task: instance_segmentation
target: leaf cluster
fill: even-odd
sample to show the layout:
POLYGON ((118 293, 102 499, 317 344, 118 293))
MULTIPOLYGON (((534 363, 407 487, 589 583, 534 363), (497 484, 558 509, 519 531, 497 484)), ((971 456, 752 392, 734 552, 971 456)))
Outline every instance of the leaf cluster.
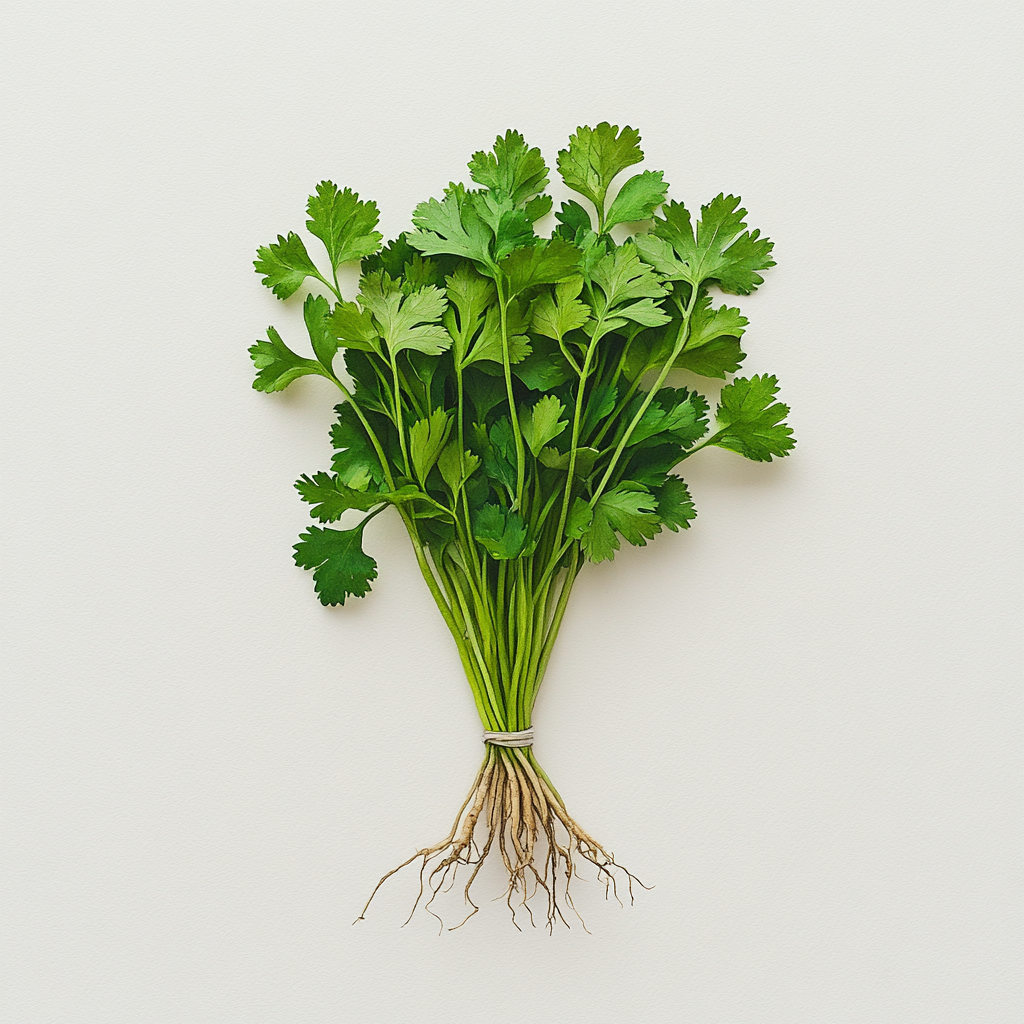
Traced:
POLYGON ((331 380, 343 394, 331 435, 335 455, 330 470, 302 477, 295 485, 317 521, 296 544, 295 562, 312 570, 320 600, 333 605, 366 593, 378 570, 361 545, 366 521, 393 505, 406 524, 422 568, 454 632, 479 603, 500 610, 514 575, 526 600, 548 603, 552 579, 614 556, 622 542, 643 547, 661 531, 686 529, 696 514, 686 483, 672 471, 698 450, 715 445, 759 462, 786 455, 794 444, 773 376, 730 379, 742 364, 746 318, 716 294, 748 295, 763 283, 763 272, 772 265, 772 243, 748 227, 738 197, 719 195, 693 215, 680 203, 669 201, 662 171, 641 171, 618 184, 624 172, 643 160, 638 132, 606 124, 579 128, 557 159, 558 173, 580 199, 562 203, 549 236, 536 227, 552 210, 545 159, 512 129, 469 161, 471 187, 456 183, 414 209, 411 229, 382 248, 376 205, 324 181, 308 202, 307 230, 321 242, 326 258, 315 264, 302 237, 292 231, 259 250, 255 268, 277 297, 286 300, 306 285, 303 309, 311 356, 294 352, 273 327, 251 349, 258 391, 277 392, 304 374, 331 380), (713 415, 706 399, 692 388, 666 385, 674 369, 726 382, 713 415), (361 260, 359 294, 342 296, 337 272, 342 263, 361 260), (617 243, 610 229, 626 224, 633 234, 617 243), (359 513, 356 526, 340 526, 347 513, 359 513))

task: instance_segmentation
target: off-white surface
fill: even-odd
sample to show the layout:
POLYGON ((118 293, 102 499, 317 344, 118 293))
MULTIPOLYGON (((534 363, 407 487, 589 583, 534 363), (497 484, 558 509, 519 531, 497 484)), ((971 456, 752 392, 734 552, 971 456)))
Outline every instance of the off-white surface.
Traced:
POLYGON ((501 1020, 729 1024, 1015 1024, 1024 1018, 1020 981, 1021 172, 1018 3, 961 3, 14 3, 5 4, 4 358, 5 472, 5 1021, 11 1024, 320 1024, 501 1020), (439 936, 428 916, 399 929, 415 880, 394 882, 364 924, 350 925, 378 874, 446 830, 481 756, 479 726, 455 656, 395 519, 376 519, 367 536, 381 576, 368 600, 326 611, 288 556, 308 516, 290 486, 297 474, 326 467, 331 395, 325 382, 305 379, 282 397, 254 393, 245 348, 272 322, 298 345, 297 303, 279 304, 250 271, 255 246, 302 224, 305 195, 325 176, 379 201, 388 237, 510 124, 552 159, 575 126, 605 119, 640 128, 651 167, 666 169, 674 197, 698 204, 731 189, 776 243, 779 265, 745 309, 750 371, 778 373, 800 443, 793 459, 762 466, 716 451, 686 467, 701 515, 693 530, 626 553, 581 579, 537 711, 538 752, 577 817, 654 888, 624 911, 582 886, 578 899, 592 933, 515 932, 502 905, 488 903, 465 930, 439 936))

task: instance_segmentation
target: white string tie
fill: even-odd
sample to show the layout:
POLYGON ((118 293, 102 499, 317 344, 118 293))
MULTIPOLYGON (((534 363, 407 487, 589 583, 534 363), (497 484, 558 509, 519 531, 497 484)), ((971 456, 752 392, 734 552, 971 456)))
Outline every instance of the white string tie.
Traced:
POLYGON ((533 745, 534 731, 532 727, 526 730, 515 732, 505 732, 483 731, 483 742, 498 746, 514 748, 533 745))

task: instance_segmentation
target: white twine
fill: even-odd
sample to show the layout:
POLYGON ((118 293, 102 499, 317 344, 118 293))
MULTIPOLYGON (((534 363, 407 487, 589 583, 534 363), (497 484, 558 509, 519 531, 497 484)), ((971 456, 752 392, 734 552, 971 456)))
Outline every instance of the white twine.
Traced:
POLYGON ((503 732, 483 731, 483 742, 502 747, 525 747, 533 744, 534 736, 534 731, 532 727, 526 730, 515 732, 503 732))

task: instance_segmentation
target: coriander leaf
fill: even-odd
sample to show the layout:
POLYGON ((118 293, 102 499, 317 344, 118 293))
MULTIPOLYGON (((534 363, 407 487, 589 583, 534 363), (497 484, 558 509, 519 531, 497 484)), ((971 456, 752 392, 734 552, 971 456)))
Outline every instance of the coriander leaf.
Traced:
POLYGON ((518 249, 502 259, 498 265, 506 283, 508 296, 512 297, 535 285, 559 282, 578 273, 581 251, 561 238, 549 240, 543 240, 534 245, 518 249))
POLYGON ((663 203, 668 186, 663 180, 663 171, 645 171, 627 180, 610 206, 605 223, 605 230, 619 223, 645 220, 653 216, 654 211, 663 203))
POLYGON ((560 225, 556 229, 556 234, 569 242, 576 242, 580 232, 592 231, 592 223, 590 215, 583 206, 574 200, 570 200, 562 203, 560 210, 555 216, 560 225))
POLYGON ((741 338, 749 321, 736 309, 723 306, 716 310, 711 309, 711 297, 705 294, 699 297, 691 316, 689 333, 686 344, 687 349, 694 349, 720 337, 741 338))
POLYGON ((568 420, 559 419, 565 413, 565 405, 551 394, 540 399, 528 410, 524 408, 519 413, 520 427, 523 438, 532 453, 537 456, 545 445, 563 432, 568 425, 568 420))
POLYGON ((275 328, 269 326, 267 330, 269 341, 259 341, 249 348, 249 353, 258 372, 253 383, 253 389, 268 393, 282 390, 300 376, 311 374, 329 376, 328 372, 318 362, 298 356, 286 346, 275 328))
POLYGON ((653 492, 657 499, 657 515, 661 523, 674 532, 681 528, 689 528, 690 522, 697 514, 687 487, 682 478, 671 475, 661 487, 654 488, 653 492))
POLYGON ((686 457, 686 452, 682 444, 673 439, 674 435, 663 435, 628 449, 622 468, 622 475, 655 491, 666 482, 669 472, 686 457))
POLYGON ((473 516, 474 537, 494 559, 503 560, 515 558, 522 552, 526 538, 526 526, 521 516, 503 507, 492 504, 484 504, 473 516))
POLYGON ((332 446, 336 449, 331 468, 337 474, 340 483, 352 489, 365 490, 371 482, 379 486, 383 483, 385 476, 380 461, 370 440, 351 403, 345 402, 335 407, 338 419, 331 429, 332 446))
POLYGON ((590 308, 576 297, 582 288, 583 278, 577 274, 556 286, 554 293, 545 292, 535 299, 531 307, 531 327, 535 332, 558 341, 562 340, 568 332, 582 327, 589 321, 591 314, 590 308))
POLYGON ((370 582, 377 577, 377 564, 374 559, 364 553, 361 546, 364 522, 353 530, 341 531, 313 526, 300 536, 300 542, 294 546, 296 565, 313 571, 316 591, 322 604, 327 605, 344 604, 348 596, 362 597, 370 590, 370 582))
POLYGON ((410 291, 429 285, 442 286, 446 275, 452 272, 459 261, 458 257, 450 255, 436 255, 428 259, 407 243, 406 234, 402 233, 384 248, 362 260, 361 271, 363 275, 382 270, 395 280, 401 280, 403 290, 410 291))
POLYGON ((516 464, 515 439, 508 417, 501 417, 488 432, 485 425, 477 423, 472 425, 471 432, 474 448, 481 458, 485 475, 510 493, 514 492, 516 480, 516 464))
POLYGON ((527 219, 530 224, 534 224, 543 217, 550 213, 553 204, 550 196, 546 195, 540 195, 528 201, 523 209, 527 219))
POLYGON ((415 475, 425 487, 429 472, 436 462, 447 440, 451 427, 451 416, 442 409, 437 409, 427 417, 416 422, 409 429, 409 447, 415 475))
MULTIPOLYGON (((682 204, 670 203, 663 208, 664 219, 655 218, 654 234, 669 243, 683 269, 676 266, 664 268, 656 261, 659 257, 658 245, 646 242, 645 260, 649 255, 655 268, 673 279, 684 280, 695 286, 706 280, 716 280, 723 291, 745 295, 755 290, 764 280, 757 271, 776 265, 769 255, 774 243, 760 237, 760 231, 748 232, 744 220, 747 211, 739 207, 740 198, 721 194, 701 209, 701 219, 694 233, 689 213, 682 204)), ((662 249, 659 255, 663 265, 667 262, 662 249)))
POLYGON ((632 309, 641 324, 656 326, 668 322, 670 316, 658 310, 649 300, 646 305, 634 302, 640 299, 661 299, 666 293, 666 289, 657 279, 649 266, 639 259, 636 244, 628 241, 601 258, 591 271, 591 278, 604 295, 604 304, 598 306, 597 313, 633 319, 627 311, 632 309), (626 302, 635 304, 627 307, 626 302))
POLYGON ((614 410, 618 394, 617 388, 613 385, 606 383, 600 383, 593 388, 586 404, 580 430, 580 436, 585 437, 604 419, 614 410))
POLYGON ((566 534, 569 539, 580 540, 590 527, 593 521, 593 510, 589 504, 581 498, 577 497, 574 502, 566 524, 566 534))
POLYGON ((574 377, 575 373, 555 342, 539 337, 533 344, 531 354, 512 367, 513 374, 530 389, 537 391, 550 391, 574 377))
POLYGON ((700 297, 691 316, 689 334, 684 348, 673 364, 676 368, 688 369, 705 376, 722 379, 728 374, 736 371, 745 355, 741 350, 739 341, 749 321, 736 309, 723 306, 717 310, 711 310, 711 297, 705 294, 700 297))
POLYGON ((503 137, 496 137, 492 153, 476 152, 468 164, 472 180, 485 186, 500 196, 508 198, 515 207, 521 206, 541 192, 548 183, 547 169, 540 150, 536 148, 530 149, 520 132, 509 129, 503 137))
POLYGON ((719 337, 704 345, 692 350, 685 348, 672 365, 676 368, 685 369, 703 376, 724 380, 727 374, 734 373, 738 370, 746 354, 741 350, 738 340, 733 337, 719 337))
POLYGON ((773 456, 784 457, 796 444, 791 435, 793 430, 780 422, 789 414, 789 406, 774 400, 779 388, 776 376, 759 375, 748 379, 737 379, 722 389, 717 418, 723 428, 707 442, 734 451, 754 461, 771 461, 773 456))
POLYGON ((640 234, 633 239, 641 258, 667 280, 691 281, 690 266, 678 258, 672 245, 664 239, 653 234, 640 234))
POLYGON ((493 409, 507 401, 507 389, 503 377, 495 376, 483 369, 469 367, 465 374, 465 391, 472 403, 476 422, 485 423, 493 409))
POLYGON ((303 314, 313 350, 321 364, 327 370, 333 373, 332 364, 338 348, 338 342, 327 326, 327 317, 330 311, 330 305, 324 297, 310 294, 304 299, 303 314))
POLYGON ((439 288, 431 286, 403 295, 395 282, 381 271, 363 276, 359 303, 372 314, 379 332, 387 343, 388 350, 392 357, 404 349, 414 349, 430 355, 437 355, 449 348, 452 342, 448 332, 438 323, 447 305, 445 295, 439 288))
POLYGON ((474 270, 471 264, 461 263, 454 273, 446 278, 446 292, 449 300, 458 312, 460 330, 475 329, 480 319, 495 297, 494 282, 474 270))
POLYGON ((321 278, 310 258, 301 237, 292 231, 286 237, 278 235, 278 242, 257 249, 258 259, 253 263, 257 273, 264 275, 263 284, 271 289, 278 298, 285 299, 291 296, 300 286, 307 277, 321 278))
POLYGON ((568 148, 558 153, 558 169, 566 185, 591 200, 602 214, 607 191, 612 181, 622 170, 643 160, 643 154, 639 147, 640 136, 636 130, 626 126, 620 134, 618 127, 602 121, 596 128, 580 127, 570 139, 568 148))
POLYGON ((461 262, 455 272, 446 279, 446 293, 450 303, 443 317, 443 322, 453 341, 453 353, 457 367, 463 365, 472 340, 495 299, 494 282, 475 271, 469 263, 461 262))
POLYGON ((480 463, 480 458, 469 451, 461 452, 461 459, 457 440, 453 438, 443 450, 438 460, 438 469, 453 495, 458 493, 468 479, 473 474, 480 463))
POLYGON ((335 305, 334 309, 327 320, 327 328, 339 346, 365 351, 372 351, 380 354, 380 341, 369 310, 360 308, 356 303, 343 300, 335 305))
POLYGON ((657 327, 668 323, 672 318, 650 298, 646 298, 614 310, 615 317, 632 321, 644 327, 657 327))
POLYGON ((304 475, 294 484, 304 502, 312 504, 311 515, 321 522, 337 521, 348 509, 366 511, 391 499, 389 493, 354 489, 343 484, 336 475, 320 472, 311 477, 304 475))
MULTIPOLYGON (((667 434, 688 447, 705 434, 708 422, 705 417, 707 406, 702 396, 684 389, 663 388, 657 394, 644 413, 639 423, 634 429, 627 442, 627 446, 635 445, 655 435, 667 434)), ((640 402, 631 402, 631 408, 637 406, 644 400, 638 395, 640 402)))
MULTIPOLYGON (((589 476, 600 454, 596 449, 589 447, 578 447, 576 451, 576 459, 574 467, 574 477, 583 478, 589 476)), ((570 452, 563 453, 552 447, 545 447, 540 452, 538 459, 545 467, 564 471, 568 471, 570 460, 570 452)))
POLYGON ((584 552, 591 561, 598 562, 612 559, 619 548, 618 533, 632 545, 642 546, 661 529, 656 512, 656 499, 641 485, 632 481, 624 481, 602 495, 594 506, 592 522, 581 538, 584 552))
POLYGON ((365 258, 377 251, 384 236, 374 230, 379 218, 376 203, 360 201, 358 195, 347 188, 340 193, 333 182, 325 181, 316 186, 316 195, 309 197, 307 209, 309 217, 307 228, 325 244, 333 268, 349 261, 365 258))
MULTIPOLYGON (((495 305, 491 305, 487 310, 483 325, 468 354, 460 361, 461 365, 467 367, 475 363, 486 361, 502 364, 504 359, 502 342, 500 309, 495 305)), ((527 324, 517 303, 511 303, 506 312, 506 328, 509 334, 508 341, 509 359, 512 364, 519 363, 531 353, 530 341, 524 332, 527 324)))
POLYGON ((405 234, 408 243, 426 254, 451 254, 472 259, 489 267, 493 265, 490 248, 492 232, 480 217, 463 186, 453 185, 442 201, 431 199, 417 206, 412 218, 417 230, 405 234))
POLYGON ((531 222, 524 209, 515 208, 510 200, 490 192, 467 193, 467 198, 480 218, 492 232, 494 236, 492 251, 493 260, 499 260, 506 255, 516 249, 534 244, 537 239, 531 222))
POLYGON ((644 546, 647 540, 656 535, 659 529, 655 513, 656 501, 643 485, 630 481, 624 481, 601 496, 595 507, 595 516, 599 513, 603 514, 611 526, 632 545, 644 546))

